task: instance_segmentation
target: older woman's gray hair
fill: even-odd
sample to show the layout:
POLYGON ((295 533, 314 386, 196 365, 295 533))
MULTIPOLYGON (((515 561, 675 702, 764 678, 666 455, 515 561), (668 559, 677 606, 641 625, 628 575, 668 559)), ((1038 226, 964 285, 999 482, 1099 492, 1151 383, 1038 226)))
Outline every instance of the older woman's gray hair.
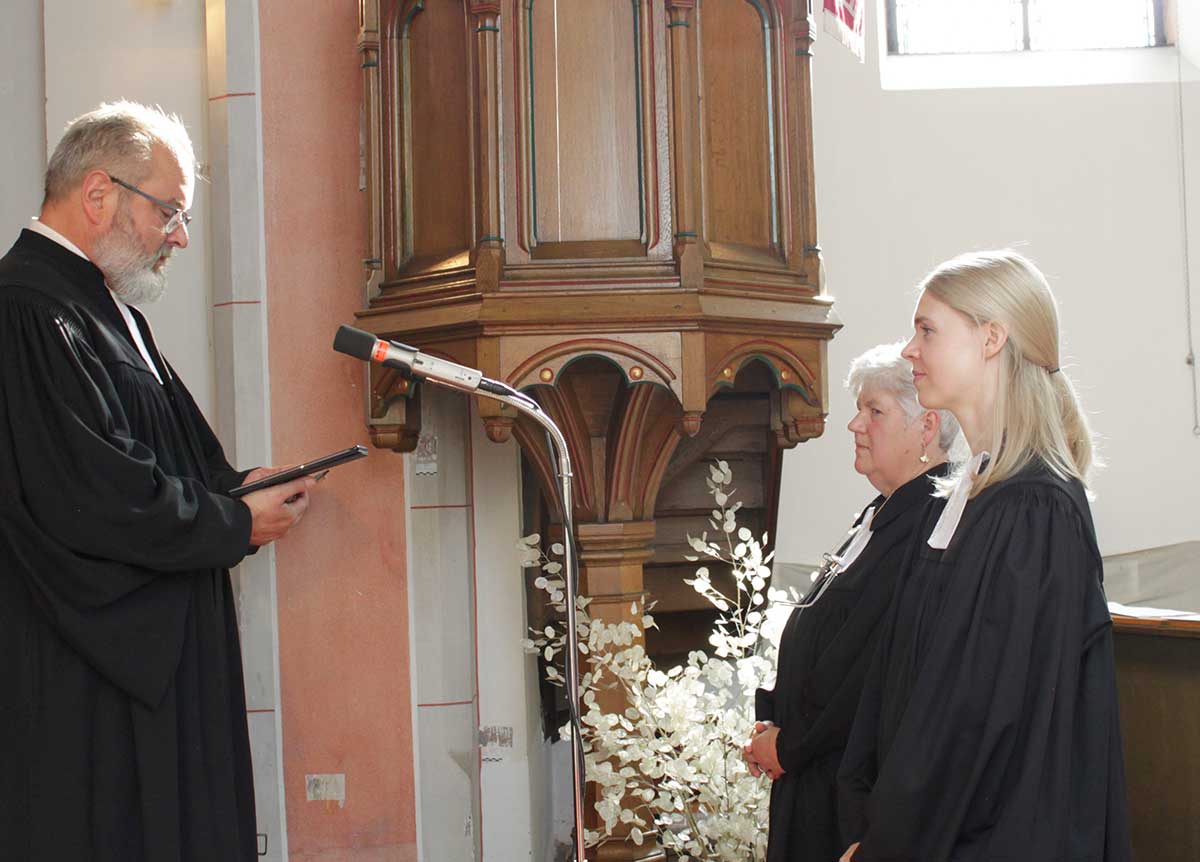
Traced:
MULTIPOLYGON (((877 390, 890 393, 897 399, 910 422, 927 410, 919 403, 913 380, 911 363, 900 355, 907 342, 900 341, 895 343, 878 345, 864 352, 851 362, 845 385, 856 399, 864 390, 877 390)), ((942 408, 934 411, 940 418, 938 446, 948 456, 960 433, 959 424, 951 412, 942 408)))
POLYGON ((177 115, 168 114, 161 109, 129 101, 120 101, 106 104, 71 121, 48 162, 45 179, 45 202, 58 201, 80 184, 88 173, 99 168, 135 185, 142 182, 149 173, 154 147, 161 147, 172 154, 182 169, 189 174, 194 173, 195 159, 192 143, 182 122, 177 115))

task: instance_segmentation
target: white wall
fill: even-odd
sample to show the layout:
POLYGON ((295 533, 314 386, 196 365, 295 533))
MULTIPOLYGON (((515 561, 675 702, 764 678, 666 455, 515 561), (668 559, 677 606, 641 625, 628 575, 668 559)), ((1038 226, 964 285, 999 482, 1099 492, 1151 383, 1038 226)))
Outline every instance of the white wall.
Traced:
MULTIPOLYGON (((851 515, 876 492, 851 470, 850 401, 840 384, 850 360, 868 347, 910 335, 915 284, 931 267, 964 250, 1017 244, 1045 270, 1059 299, 1064 338, 1063 359, 1100 434, 1108 467, 1096 477, 1094 512, 1103 553, 1112 554, 1200 538, 1200 439, 1192 434, 1191 380, 1186 361, 1177 87, 1166 84, 885 92, 880 89, 874 27, 868 26, 868 61, 861 65, 829 37, 817 43, 814 90, 818 231, 836 309, 846 325, 830 345, 831 411, 825 436, 800 446, 785 457, 777 558, 809 564, 843 534, 851 515)), ((1200 84, 1184 84, 1193 281, 1200 267, 1200 84)))
MULTIPOLYGON (((493 627, 493 615, 478 601, 472 464, 472 441, 468 400, 456 393, 427 386, 422 393, 422 430, 417 453, 406 455, 405 501, 407 522, 412 691, 415 703, 414 744, 419 850, 421 862, 479 862, 481 853, 480 792, 481 766, 478 732, 481 706, 479 682, 483 668, 479 658, 476 610, 482 611, 480 630, 493 627)), ((481 557, 504 555, 503 549, 484 547, 481 557)), ((520 656, 520 646, 514 641, 511 652, 520 656)), ((512 525, 510 546, 517 536, 512 525)))
POLYGON ((511 733, 511 745, 485 744, 482 757, 481 794, 483 862, 545 862, 552 852, 552 784, 558 773, 550 761, 550 745, 542 737, 537 659, 524 654, 518 644, 527 634, 525 576, 515 544, 522 524, 520 454, 515 440, 500 445, 489 440, 476 410, 471 415, 476 598, 480 612, 477 623, 480 712, 480 728, 496 728, 511 733))
POLYGON ((551 796, 557 770, 570 763, 550 764, 550 746, 542 740, 536 660, 524 654, 519 643, 526 635, 524 578, 515 544, 521 530, 519 449, 514 441, 499 445, 488 440, 470 398, 428 385, 422 392, 422 430, 417 452, 405 456, 409 545, 409 573, 414 693, 416 769, 421 858, 428 862, 545 862, 553 851, 551 796), (492 733, 480 748, 477 732, 492 733))
MULTIPOLYGON (((180 115, 188 128, 200 163, 207 161, 204 3, 196 2, 149 2, 145 0, 106 0, 102 4, 85 0, 44 0, 44 75, 45 109, 36 127, 22 127, 20 135, 36 132, 52 150, 69 120, 105 101, 123 98, 155 104, 180 115)), ((169 288, 160 301, 144 308, 158 343, 208 417, 213 419, 214 379, 211 352, 211 306, 207 183, 199 182, 196 189, 189 248, 171 259, 169 288)), ((2 80, 28 80, 30 71, 25 55, 39 46, 41 37, 15 54, 5 51, 0 62, 5 68, 2 80)), ((5 3, 4 24, 12 16, 24 19, 35 2, 5 3), (19 13, 8 10, 10 5, 22 7, 19 13)), ((4 40, 18 37, 5 26, 4 40)), ((6 219, 4 227, 15 233, 16 227, 6 219)), ((19 167, 24 176, 32 165, 19 167)), ((24 218, 36 214, 36 206, 24 218)), ((44 170, 44 160, 35 170, 44 170)))
MULTIPOLYGON (((190 130, 200 160, 206 162, 204 36, 203 4, 112 0, 100 4, 86 0, 8 0, 0 14, 0 112, 4 119, 4 158, 0 163, 0 245, 5 252, 31 217, 38 213, 46 159, 69 119, 105 101, 124 97, 159 104, 181 115, 190 130)), ((205 224, 208 187, 201 182, 197 188, 190 248, 172 259, 169 289, 160 302, 144 309, 168 358, 188 384, 202 410, 213 418, 214 388, 211 352, 208 229, 205 224)))
POLYGON ((46 156, 44 117, 45 80, 41 28, 42 24, 40 4, 37 0, 21 0, 3 11, 0 32, 0 62, 4 70, 0 77, 0 113, 5 123, 5 157, 0 162, 0 186, 5 192, 0 198, 0 251, 7 251, 19 232, 38 211, 41 199, 41 188, 46 156))

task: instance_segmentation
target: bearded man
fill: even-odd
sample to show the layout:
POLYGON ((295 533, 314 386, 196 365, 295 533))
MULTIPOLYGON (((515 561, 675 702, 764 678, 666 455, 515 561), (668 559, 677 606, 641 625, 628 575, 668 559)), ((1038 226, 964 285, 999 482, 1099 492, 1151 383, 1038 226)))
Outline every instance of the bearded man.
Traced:
POLYGON ((300 480, 233 500, 230 489, 273 471, 268 467, 242 473, 230 467, 211 429, 158 347, 137 306, 161 295, 170 253, 187 247, 194 178, 193 148, 179 119, 135 103, 106 104, 72 121, 49 162, 42 211, 0 263, 0 760, 7 772, 0 786, 0 857, 27 862, 248 862, 256 857, 254 804, 237 620, 227 570, 254 549, 282 537, 305 513, 312 480, 300 480))

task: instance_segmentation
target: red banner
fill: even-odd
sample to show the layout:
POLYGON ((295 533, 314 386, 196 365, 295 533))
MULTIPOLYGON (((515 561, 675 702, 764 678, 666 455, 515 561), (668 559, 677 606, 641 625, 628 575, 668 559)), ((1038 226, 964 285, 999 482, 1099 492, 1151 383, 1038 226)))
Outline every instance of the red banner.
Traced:
POLYGON ((823 0, 824 12, 824 30, 835 36, 862 62, 864 58, 864 23, 866 11, 866 0, 823 0))

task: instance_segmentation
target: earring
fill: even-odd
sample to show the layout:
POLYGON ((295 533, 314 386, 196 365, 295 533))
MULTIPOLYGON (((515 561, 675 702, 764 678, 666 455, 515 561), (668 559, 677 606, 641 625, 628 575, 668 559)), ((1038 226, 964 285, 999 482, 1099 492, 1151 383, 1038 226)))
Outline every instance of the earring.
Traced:
POLYGON ((920 463, 927 464, 931 461, 926 451, 925 444, 922 448, 922 453, 919 459, 920 463))

